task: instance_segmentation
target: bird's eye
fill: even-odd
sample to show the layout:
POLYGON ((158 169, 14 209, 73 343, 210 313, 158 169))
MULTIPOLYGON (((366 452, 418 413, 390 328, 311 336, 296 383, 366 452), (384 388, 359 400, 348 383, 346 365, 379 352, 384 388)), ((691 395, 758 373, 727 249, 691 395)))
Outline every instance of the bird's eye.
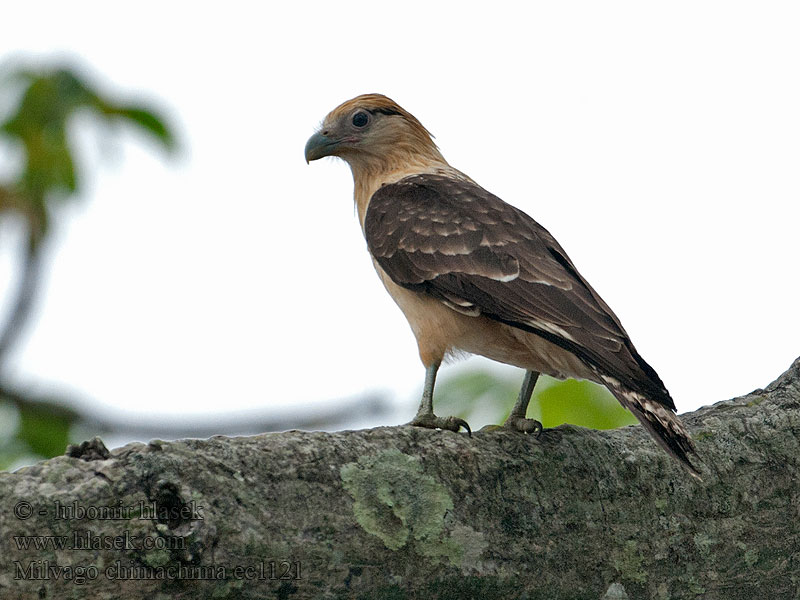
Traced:
POLYGON ((358 112, 353 116, 352 121, 353 125, 357 127, 363 127, 367 124, 368 120, 368 115, 364 112, 358 112))

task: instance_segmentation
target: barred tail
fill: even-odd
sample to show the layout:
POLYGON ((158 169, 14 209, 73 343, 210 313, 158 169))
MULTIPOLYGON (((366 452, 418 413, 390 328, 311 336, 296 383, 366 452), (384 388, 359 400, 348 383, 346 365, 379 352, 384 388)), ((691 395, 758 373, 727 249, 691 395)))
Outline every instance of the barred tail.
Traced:
POLYGON ((676 414, 668 407, 661 403, 650 401, 639 393, 627 390, 611 390, 620 403, 631 411, 660 446, 669 454, 676 459, 694 476, 700 479, 700 473, 697 467, 691 461, 698 458, 695 446, 685 427, 676 414))

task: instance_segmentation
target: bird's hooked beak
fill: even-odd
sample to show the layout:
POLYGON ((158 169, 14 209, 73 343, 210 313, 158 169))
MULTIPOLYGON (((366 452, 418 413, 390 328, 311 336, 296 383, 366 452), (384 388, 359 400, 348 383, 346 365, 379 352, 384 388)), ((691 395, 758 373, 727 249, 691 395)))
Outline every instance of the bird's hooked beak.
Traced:
POLYGON ((310 137, 307 142, 305 148, 305 158, 307 163, 320 158, 332 155, 337 147, 341 144, 341 140, 338 140, 326 135, 321 132, 317 132, 310 137))

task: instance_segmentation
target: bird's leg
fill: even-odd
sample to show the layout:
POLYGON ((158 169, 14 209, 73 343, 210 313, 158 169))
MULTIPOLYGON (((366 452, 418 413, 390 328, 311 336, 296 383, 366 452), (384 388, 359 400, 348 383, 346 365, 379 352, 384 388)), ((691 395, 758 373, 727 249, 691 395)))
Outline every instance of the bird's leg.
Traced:
POLYGON ((471 436, 471 430, 467 422, 462 419, 453 416, 445 417, 437 417, 433 412, 433 393, 436 376, 440 363, 435 362, 426 368, 426 375, 422 398, 417 414, 411 422, 411 425, 435 429, 436 428, 458 432, 463 426, 471 436))
POLYGON ((533 433, 538 437, 543 428, 542 423, 534 419, 530 419, 526 418, 527 410, 533 391, 539 376, 538 372, 528 370, 526 374, 517 400, 509 416, 503 426, 526 433, 533 433))

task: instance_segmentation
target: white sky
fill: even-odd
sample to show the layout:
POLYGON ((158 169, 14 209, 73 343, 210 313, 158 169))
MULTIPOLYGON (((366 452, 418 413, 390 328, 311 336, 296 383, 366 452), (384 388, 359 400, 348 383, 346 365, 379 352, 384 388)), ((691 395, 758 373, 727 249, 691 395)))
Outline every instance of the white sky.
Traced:
MULTIPOLYGON (((491 191, 529 213, 552 232, 620 318, 643 356, 657 369, 683 411, 765 386, 800 355, 797 264, 800 187, 800 4, 793 2, 634 2, 480 3, 481 9, 435 3, 283 3, 275 10, 262 3, 137 3, 136 8, 109 8, 108 3, 6 3, 0 55, 71 56, 87 66, 106 88, 158 101, 176 123, 184 152, 168 162, 149 140, 129 131, 112 145, 91 134, 78 140, 88 174, 85 198, 67 211, 52 244, 56 251, 38 321, 12 364, 19 383, 44 382, 95 400, 99 406, 157 416, 304 404, 382 390, 410 403, 401 421, 412 417, 423 376, 413 336, 372 269, 352 206, 352 180, 346 164, 333 160, 304 164, 303 144, 330 109, 361 92, 384 92, 412 112, 433 132, 446 158, 491 191)), ((11 284, 11 227, 0 227, 0 292, 11 284)))

